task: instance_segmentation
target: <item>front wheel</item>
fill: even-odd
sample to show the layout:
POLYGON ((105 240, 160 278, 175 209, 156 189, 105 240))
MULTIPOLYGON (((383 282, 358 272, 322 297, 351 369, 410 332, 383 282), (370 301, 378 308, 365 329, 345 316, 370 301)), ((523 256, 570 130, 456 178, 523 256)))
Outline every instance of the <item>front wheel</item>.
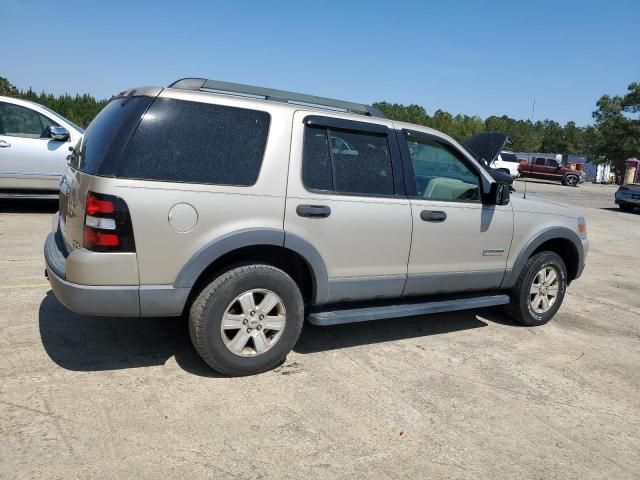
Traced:
POLYGON ((563 180, 563 184, 567 186, 571 186, 574 187, 578 185, 579 183, 579 177, 576 175, 567 175, 563 180))
POLYGON ((229 376, 251 375, 269 370, 282 363, 295 344, 300 334, 304 318, 304 304, 299 288, 290 276, 280 269, 267 265, 249 265, 232 269, 221 275, 204 288, 192 303, 189 315, 190 332, 193 345, 206 363, 215 370, 229 376))
POLYGON ((566 267, 561 257, 554 252, 544 251, 529 258, 512 291, 511 302, 506 308, 506 313, 518 323, 529 326, 539 326, 545 324, 556 314, 562 303, 567 288, 567 274, 566 267))

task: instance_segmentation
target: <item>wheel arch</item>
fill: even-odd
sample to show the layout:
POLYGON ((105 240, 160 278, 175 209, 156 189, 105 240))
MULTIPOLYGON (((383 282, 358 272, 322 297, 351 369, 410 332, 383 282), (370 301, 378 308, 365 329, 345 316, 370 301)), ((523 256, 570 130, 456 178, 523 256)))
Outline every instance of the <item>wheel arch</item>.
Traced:
POLYGON ((579 277, 584 263, 584 248, 579 236, 569 228, 563 227, 552 227, 541 232, 528 243, 522 250, 516 259, 513 267, 505 276, 502 283, 501 288, 510 288, 514 286, 518 278, 528 259, 532 256, 542 251, 552 251, 558 254, 563 260, 567 269, 568 283, 579 277))
POLYGON ((193 294, 214 274, 232 265, 254 262, 263 262, 283 269, 300 285, 305 301, 314 304, 324 302, 328 294, 328 277, 326 267, 318 251, 307 241, 297 236, 277 229, 261 228, 257 229, 247 229, 231 233, 211 241, 196 252, 180 271, 173 285, 176 289, 189 289, 193 294))

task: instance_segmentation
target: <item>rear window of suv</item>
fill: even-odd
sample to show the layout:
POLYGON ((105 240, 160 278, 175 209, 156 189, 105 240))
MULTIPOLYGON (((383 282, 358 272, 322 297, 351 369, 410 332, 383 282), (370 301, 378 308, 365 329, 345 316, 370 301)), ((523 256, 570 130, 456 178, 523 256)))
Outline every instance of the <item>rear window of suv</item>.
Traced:
POLYGON ((146 96, 134 96, 112 100, 99 113, 85 130, 79 156, 71 156, 71 166, 89 174, 107 176, 113 176, 117 165, 127 144, 141 117, 152 102, 154 98, 146 96))
POLYGON ((145 114, 127 147, 117 171, 117 177, 160 181, 243 186, 253 185, 257 181, 267 141, 270 119, 268 112, 166 98, 157 98, 145 114))

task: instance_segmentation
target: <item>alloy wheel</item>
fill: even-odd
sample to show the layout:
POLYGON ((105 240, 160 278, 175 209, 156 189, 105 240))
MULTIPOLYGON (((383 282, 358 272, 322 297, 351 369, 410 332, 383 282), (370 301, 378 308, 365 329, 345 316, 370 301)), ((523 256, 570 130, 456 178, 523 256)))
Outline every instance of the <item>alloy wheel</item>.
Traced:
POLYGON ((550 310, 558 297, 560 277, 558 270, 552 266, 545 266, 537 273, 533 280, 530 290, 530 304, 533 311, 539 314, 543 314, 550 310))
POLYGON ((568 175, 565 181, 567 186, 573 186, 577 185, 578 181, 578 178, 574 175, 568 175))
POLYGON ((274 292, 264 289, 252 289, 239 295, 230 303, 225 311, 221 325, 221 334, 224 344, 233 354, 243 357, 253 357, 262 354, 270 349, 281 338, 286 322, 286 310, 282 299, 274 292))

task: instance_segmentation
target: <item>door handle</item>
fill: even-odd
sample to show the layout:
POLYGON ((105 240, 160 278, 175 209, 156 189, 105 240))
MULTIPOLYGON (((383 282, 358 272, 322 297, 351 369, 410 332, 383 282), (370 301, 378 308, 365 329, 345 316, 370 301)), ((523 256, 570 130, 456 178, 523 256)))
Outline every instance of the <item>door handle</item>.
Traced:
POLYGON ((296 213, 302 217, 317 218, 325 218, 329 216, 331 212, 330 207, 323 205, 298 205, 296 209, 296 213))
POLYGON ((447 216, 444 211, 436 211, 424 210, 420 212, 420 217, 423 221, 434 222, 443 222, 446 220, 447 216))
POLYGON ((11 147, 11 144, 3 140, 0 140, 0 148, 6 148, 11 147))

